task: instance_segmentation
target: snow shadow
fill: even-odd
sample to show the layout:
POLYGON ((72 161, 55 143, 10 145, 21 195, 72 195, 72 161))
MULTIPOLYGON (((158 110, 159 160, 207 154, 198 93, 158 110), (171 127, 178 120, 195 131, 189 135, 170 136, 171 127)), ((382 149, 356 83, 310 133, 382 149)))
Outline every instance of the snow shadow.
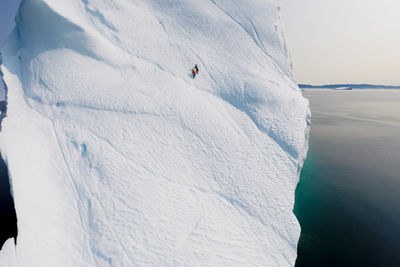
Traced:
POLYGON ((0 219, 0 249, 4 245, 5 241, 10 238, 14 238, 16 244, 17 236, 17 221, 14 203, 13 198, 11 194, 10 182, 9 181, 8 168, 0 154, 0 219))
POLYGON ((1 111, 0 118, 0 131, 1 129, 1 123, 4 118, 5 118, 6 114, 6 109, 7 105, 6 101, 0 101, 0 113, 1 111))
POLYGON ((252 87, 248 85, 244 85, 243 90, 238 90, 233 88, 227 92, 220 92, 219 94, 222 99, 230 104, 238 110, 244 112, 252 120, 254 124, 260 131, 264 133, 268 136, 284 151, 294 158, 298 158, 299 152, 280 136, 274 129, 274 127, 272 127, 261 120, 259 114, 259 107, 265 104, 263 102, 268 100, 263 99, 263 94, 258 92, 262 87, 252 87))
POLYGON ((0 51, 0 131, 1 129, 1 123, 3 119, 4 119, 6 115, 7 105, 6 99, 7 93, 7 87, 3 79, 3 73, 1 69, 2 59, 2 55, 0 51))

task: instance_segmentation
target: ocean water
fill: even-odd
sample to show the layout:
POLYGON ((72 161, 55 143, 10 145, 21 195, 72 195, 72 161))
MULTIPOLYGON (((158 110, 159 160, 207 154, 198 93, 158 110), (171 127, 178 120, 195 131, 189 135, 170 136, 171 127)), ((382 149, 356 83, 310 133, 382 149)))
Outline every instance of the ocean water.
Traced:
POLYGON ((298 255, 296 266, 400 266, 400 91, 381 90, 323 91, 307 90, 303 95, 310 100, 312 115, 312 119, 309 154, 304 166, 296 193, 296 201, 294 211, 300 223, 302 231, 298 247, 298 255))

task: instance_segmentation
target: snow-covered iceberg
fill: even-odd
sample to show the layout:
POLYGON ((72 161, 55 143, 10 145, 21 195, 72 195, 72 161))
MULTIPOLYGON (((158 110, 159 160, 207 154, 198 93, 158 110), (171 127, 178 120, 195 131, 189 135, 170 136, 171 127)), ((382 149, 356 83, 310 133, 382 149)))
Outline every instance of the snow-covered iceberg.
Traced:
POLYGON ((293 78, 281 26, 278 9, 272 0, 24 0, 16 17, 17 27, 2 50, 4 59, 2 69, 7 87, 7 117, 1 122, 0 147, 9 169, 18 220, 18 238, 16 247, 9 239, 0 252, 0 266, 287 266, 294 265, 300 228, 292 211, 295 189, 307 148, 309 108, 293 78), (191 67, 198 63, 201 71, 195 80, 190 77, 191 67))

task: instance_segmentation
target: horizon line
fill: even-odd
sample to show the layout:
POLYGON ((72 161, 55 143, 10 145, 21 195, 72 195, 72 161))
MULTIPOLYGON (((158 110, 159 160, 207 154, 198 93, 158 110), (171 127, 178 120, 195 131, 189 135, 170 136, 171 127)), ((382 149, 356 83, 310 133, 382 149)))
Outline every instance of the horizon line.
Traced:
POLYGON ((329 84, 315 85, 299 83, 298 86, 301 88, 330 88, 343 87, 362 88, 393 88, 400 89, 400 85, 386 85, 378 84, 358 83, 347 83, 329 84))

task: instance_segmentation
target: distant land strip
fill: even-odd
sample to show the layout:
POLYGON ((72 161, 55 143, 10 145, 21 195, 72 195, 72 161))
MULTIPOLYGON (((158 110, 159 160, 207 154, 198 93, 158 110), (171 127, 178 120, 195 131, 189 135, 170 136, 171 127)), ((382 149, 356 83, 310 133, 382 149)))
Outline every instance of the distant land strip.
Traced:
POLYGON ((299 87, 303 89, 337 89, 341 88, 356 89, 400 89, 400 86, 390 85, 384 85, 364 84, 341 84, 321 85, 314 85, 302 84, 298 84, 299 87))

